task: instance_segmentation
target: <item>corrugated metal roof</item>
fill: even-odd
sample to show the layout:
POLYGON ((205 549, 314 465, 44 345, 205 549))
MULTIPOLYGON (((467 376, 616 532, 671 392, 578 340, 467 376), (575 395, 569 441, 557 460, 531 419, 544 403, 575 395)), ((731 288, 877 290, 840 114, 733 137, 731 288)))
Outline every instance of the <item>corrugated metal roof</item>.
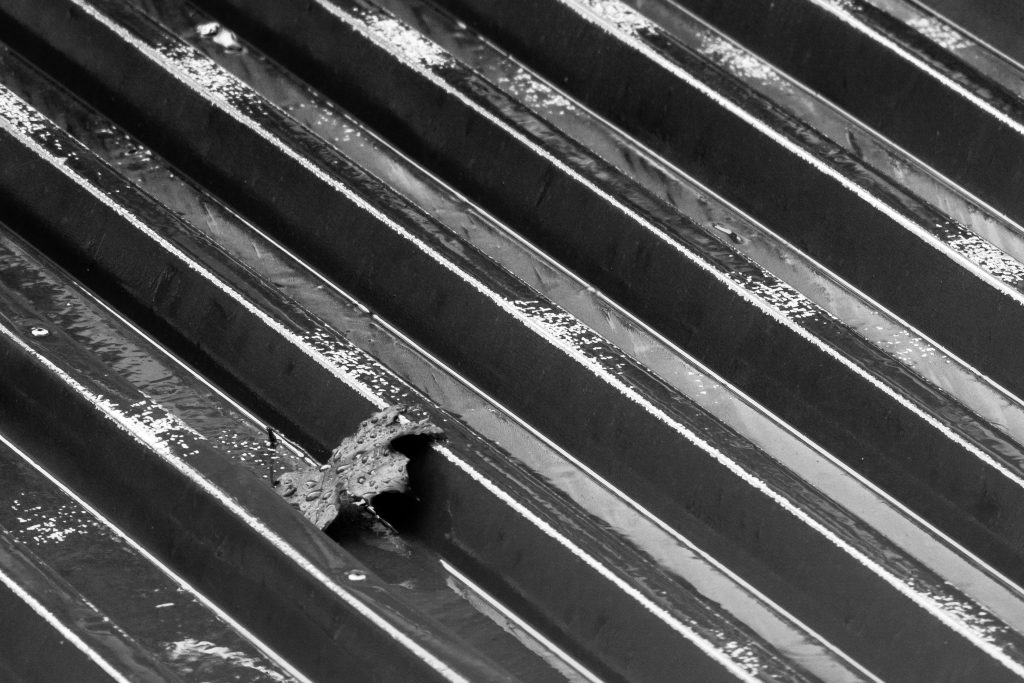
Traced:
POLYGON ((16 680, 556 680, 823 680, 992 681, 1024 677, 1024 356, 1016 349, 1024 331, 1023 68, 1006 33, 1014 9, 992 0, 990 12, 938 0, 518 0, 199 0, 0 0, 0 474, 0 676, 16 680), (413 497, 379 509, 390 528, 339 521, 322 533, 270 487, 287 470, 322 461, 374 411, 397 405, 445 430, 445 442, 410 452, 413 497))

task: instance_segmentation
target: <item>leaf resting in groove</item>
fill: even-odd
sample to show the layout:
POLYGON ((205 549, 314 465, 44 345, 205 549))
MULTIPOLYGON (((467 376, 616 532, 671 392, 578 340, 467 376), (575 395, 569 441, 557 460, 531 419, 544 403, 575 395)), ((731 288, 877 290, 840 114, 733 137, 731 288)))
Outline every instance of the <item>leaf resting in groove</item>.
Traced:
POLYGON ((372 506, 373 498, 385 492, 409 493, 409 482, 407 470, 408 457, 392 447, 397 438, 418 437, 431 441, 443 439, 443 431, 426 420, 412 422, 402 419, 403 407, 390 407, 375 414, 360 424, 355 434, 343 440, 324 465, 299 469, 283 474, 274 488, 290 503, 321 529, 325 528, 345 509, 367 505, 372 506))

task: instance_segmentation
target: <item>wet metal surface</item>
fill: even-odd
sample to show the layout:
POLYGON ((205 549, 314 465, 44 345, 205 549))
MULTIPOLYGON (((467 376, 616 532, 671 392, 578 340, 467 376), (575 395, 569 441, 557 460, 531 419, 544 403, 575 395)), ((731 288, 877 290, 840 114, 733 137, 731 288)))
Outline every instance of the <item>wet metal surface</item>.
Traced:
MULTIPOLYGON (((216 445, 219 451, 240 463, 262 478, 302 464, 299 452, 280 435, 271 443, 266 437, 266 432, 214 395, 211 388, 137 339, 129 328, 108 316, 96 305, 90 307, 72 283, 55 276, 33 263, 17 239, 7 237, 2 245, 3 278, 6 285, 20 297, 43 308, 35 308, 53 334, 70 334, 99 360, 103 375, 113 371, 171 410, 182 422, 194 426, 198 435, 216 445)), ((195 637, 198 633, 163 643, 161 653, 180 664, 185 673, 197 673, 225 680, 252 680, 251 675, 241 671, 250 663, 258 670, 262 664, 231 644, 226 638, 195 637)), ((408 571, 424 584, 421 588, 410 583, 401 590, 423 593, 418 599, 439 615, 462 611, 461 623, 475 626, 463 632, 472 640, 483 638, 490 648, 501 648, 499 632, 468 610, 460 596, 448 589, 432 587, 426 577, 433 575, 436 583, 444 575, 437 562, 413 546, 403 544, 390 552, 398 552, 408 571)), ((34 534, 15 539, 57 543, 80 531, 58 515, 50 519, 38 506, 27 511, 25 494, 11 505, 24 515, 26 526, 34 534)), ((147 418, 153 429, 166 434, 165 418, 147 418)), ((63 555, 71 566, 81 566, 82 558, 68 554, 65 546, 63 555)), ((162 611, 153 625, 168 625, 173 616, 162 611)), ((128 609, 120 595, 111 596, 114 610, 128 609)), ((95 567, 95 580, 104 580, 104 567, 95 567)), ((174 600, 162 601, 161 610, 174 607, 174 600)), ((381 563, 382 559, 371 552, 371 560, 381 563)), ((146 646, 156 649, 157 645, 150 642, 146 646)), ((39 501, 36 495, 27 499, 39 501)))
POLYGON ((120 638, 129 655, 114 660, 117 670, 136 680, 164 680, 173 675, 183 680, 198 676, 208 680, 243 681, 247 680, 278 681, 292 680, 292 675, 262 653, 224 621, 187 588, 171 578, 80 503, 67 495, 30 464, 29 455, 3 444, 4 499, 0 507, 6 552, 12 549, 57 573, 94 613, 81 616, 87 632, 120 638))
MULTIPOLYGON (((309 3, 153 0, 66 0, 38 6, 0 1, 0 106, 0 319, 7 386, 0 462, 17 482, 0 502, 0 561, 17 576, 5 592, 40 632, 73 635, 52 668, 75 663, 135 679, 282 680, 323 676, 545 679, 1000 680, 1024 676, 1024 406, 1013 340, 1021 322, 1024 244, 1007 183, 955 158, 1012 139, 1023 71, 984 24, 898 0, 788 0, 783 7, 690 1, 532 0, 515 6, 489 0, 319 0, 309 3), (269 488, 282 471, 317 465, 372 412, 399 403, 441 427, 448 440, 410 457, 411 498, 368 525, 335 523, 322 535, 269 488), (877 116, 897 95, 875 76, 837 92, 820 66, 854 45, 870 45, 841 68, 851 74, 889 64, 938 108, 953 94, 975 130, 958 143, 920 146, 931 120, 877 116), (746 17, 799 18, 783 30, 754 35, 746 17), (836 40, 782 37, 812 23, 836 40), (96 473, 68 458, 96 443, 96 473), (47 433, 46 395, 68 416, 47 433), (115 582, 119 552, 139 568, 115 582), (156 475, 170 464, 171 489, 156 475)), ((0 671, 31 672, 33 663, 11 658, 0 671)))
MULTIPOLYGON (((374 391, 382 391, 387 395, 397 398, 401 395, 394 392, 397 390, 402 391, 396 387, 389 388, 381 382, 386 378, 377 371, 378 375, 373 381, 374 391)), ((360 363, 356 363, 354 359, 349 359, 349 367, 361 367, 360 373, 364 378, 368 378, 367 372, 375 372, 372 368, 372 362, 365 360, 360 363)), ((563 526, 568 520, 563 519, 558 526, 563 526)), ((622 553, 620 552, 615 554, 619 559, 623 557, 622 553)), ((606 610, 608 606, 598 605, 606 610)), ((536 496, 530 496, 528 499, 536 498, 536 496)), ((649 638, 651 634, 647 632, 646 636, 649 638)), ((545 524, 545 528, 549 528, 545 524)), ((666 597, 669 594, 665 593, 666 597)), ((359 381, 366 381, 364 379, 359 381)))

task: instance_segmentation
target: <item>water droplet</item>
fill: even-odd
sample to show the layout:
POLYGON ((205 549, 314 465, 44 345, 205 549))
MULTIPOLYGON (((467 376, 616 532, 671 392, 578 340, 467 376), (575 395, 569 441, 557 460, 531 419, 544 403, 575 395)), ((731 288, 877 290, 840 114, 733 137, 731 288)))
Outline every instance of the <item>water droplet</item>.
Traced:
POLYGON ((196 26, 196 32, 200 37, 210 40, 222 48, 228 53, 240 53, 244 51, 234 32, 222 27, 218 22, 207 22, 196 26))
POLYGON ((208 22, 197 25, 196 31, 199 36, 206 38, 213 36, 220 30, 220 25, 216 22, 208 22))
POLYGON ((366 573, 360 570, 352 570, 347 573, 347 578, 352 581, 364 581, 366 578, 366 573))
POLYGON ((242 46, 233 32, 222 28, 213 38, 213 42, 222 47, 227 53, 239 53, 243 51, 242 46))
POLYGON ((48 336, 50 333, 48 329, 44 327, 40 326, 34 326, 30 328, 30 332, 31 336, 39 338, 48 336))
POLYGON ((712 223, 712 227, 716 230, 726 235, 733 243, 739 244, 743 242, 742 238, 732 230, 718 223, 712 223))

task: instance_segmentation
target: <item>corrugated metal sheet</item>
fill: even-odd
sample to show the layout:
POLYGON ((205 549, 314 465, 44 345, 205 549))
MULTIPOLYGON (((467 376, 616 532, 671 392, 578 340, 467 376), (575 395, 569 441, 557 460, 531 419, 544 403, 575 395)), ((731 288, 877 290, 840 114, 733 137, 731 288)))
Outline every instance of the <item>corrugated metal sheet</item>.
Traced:
POLYGON ((6 680, 803 680, 998 681, 1024 677, 1024 229, 1024 72, 1010 4, 896 0, 214 0, 0 0, 0 610, 0 675, 6 680), (282 472, 326 457, 370 413, 397 404, 445 429, 446 442, 410 454, 414 497, 380 511, 395 532, 338 523, 321 533, 269 486, 282 472))

